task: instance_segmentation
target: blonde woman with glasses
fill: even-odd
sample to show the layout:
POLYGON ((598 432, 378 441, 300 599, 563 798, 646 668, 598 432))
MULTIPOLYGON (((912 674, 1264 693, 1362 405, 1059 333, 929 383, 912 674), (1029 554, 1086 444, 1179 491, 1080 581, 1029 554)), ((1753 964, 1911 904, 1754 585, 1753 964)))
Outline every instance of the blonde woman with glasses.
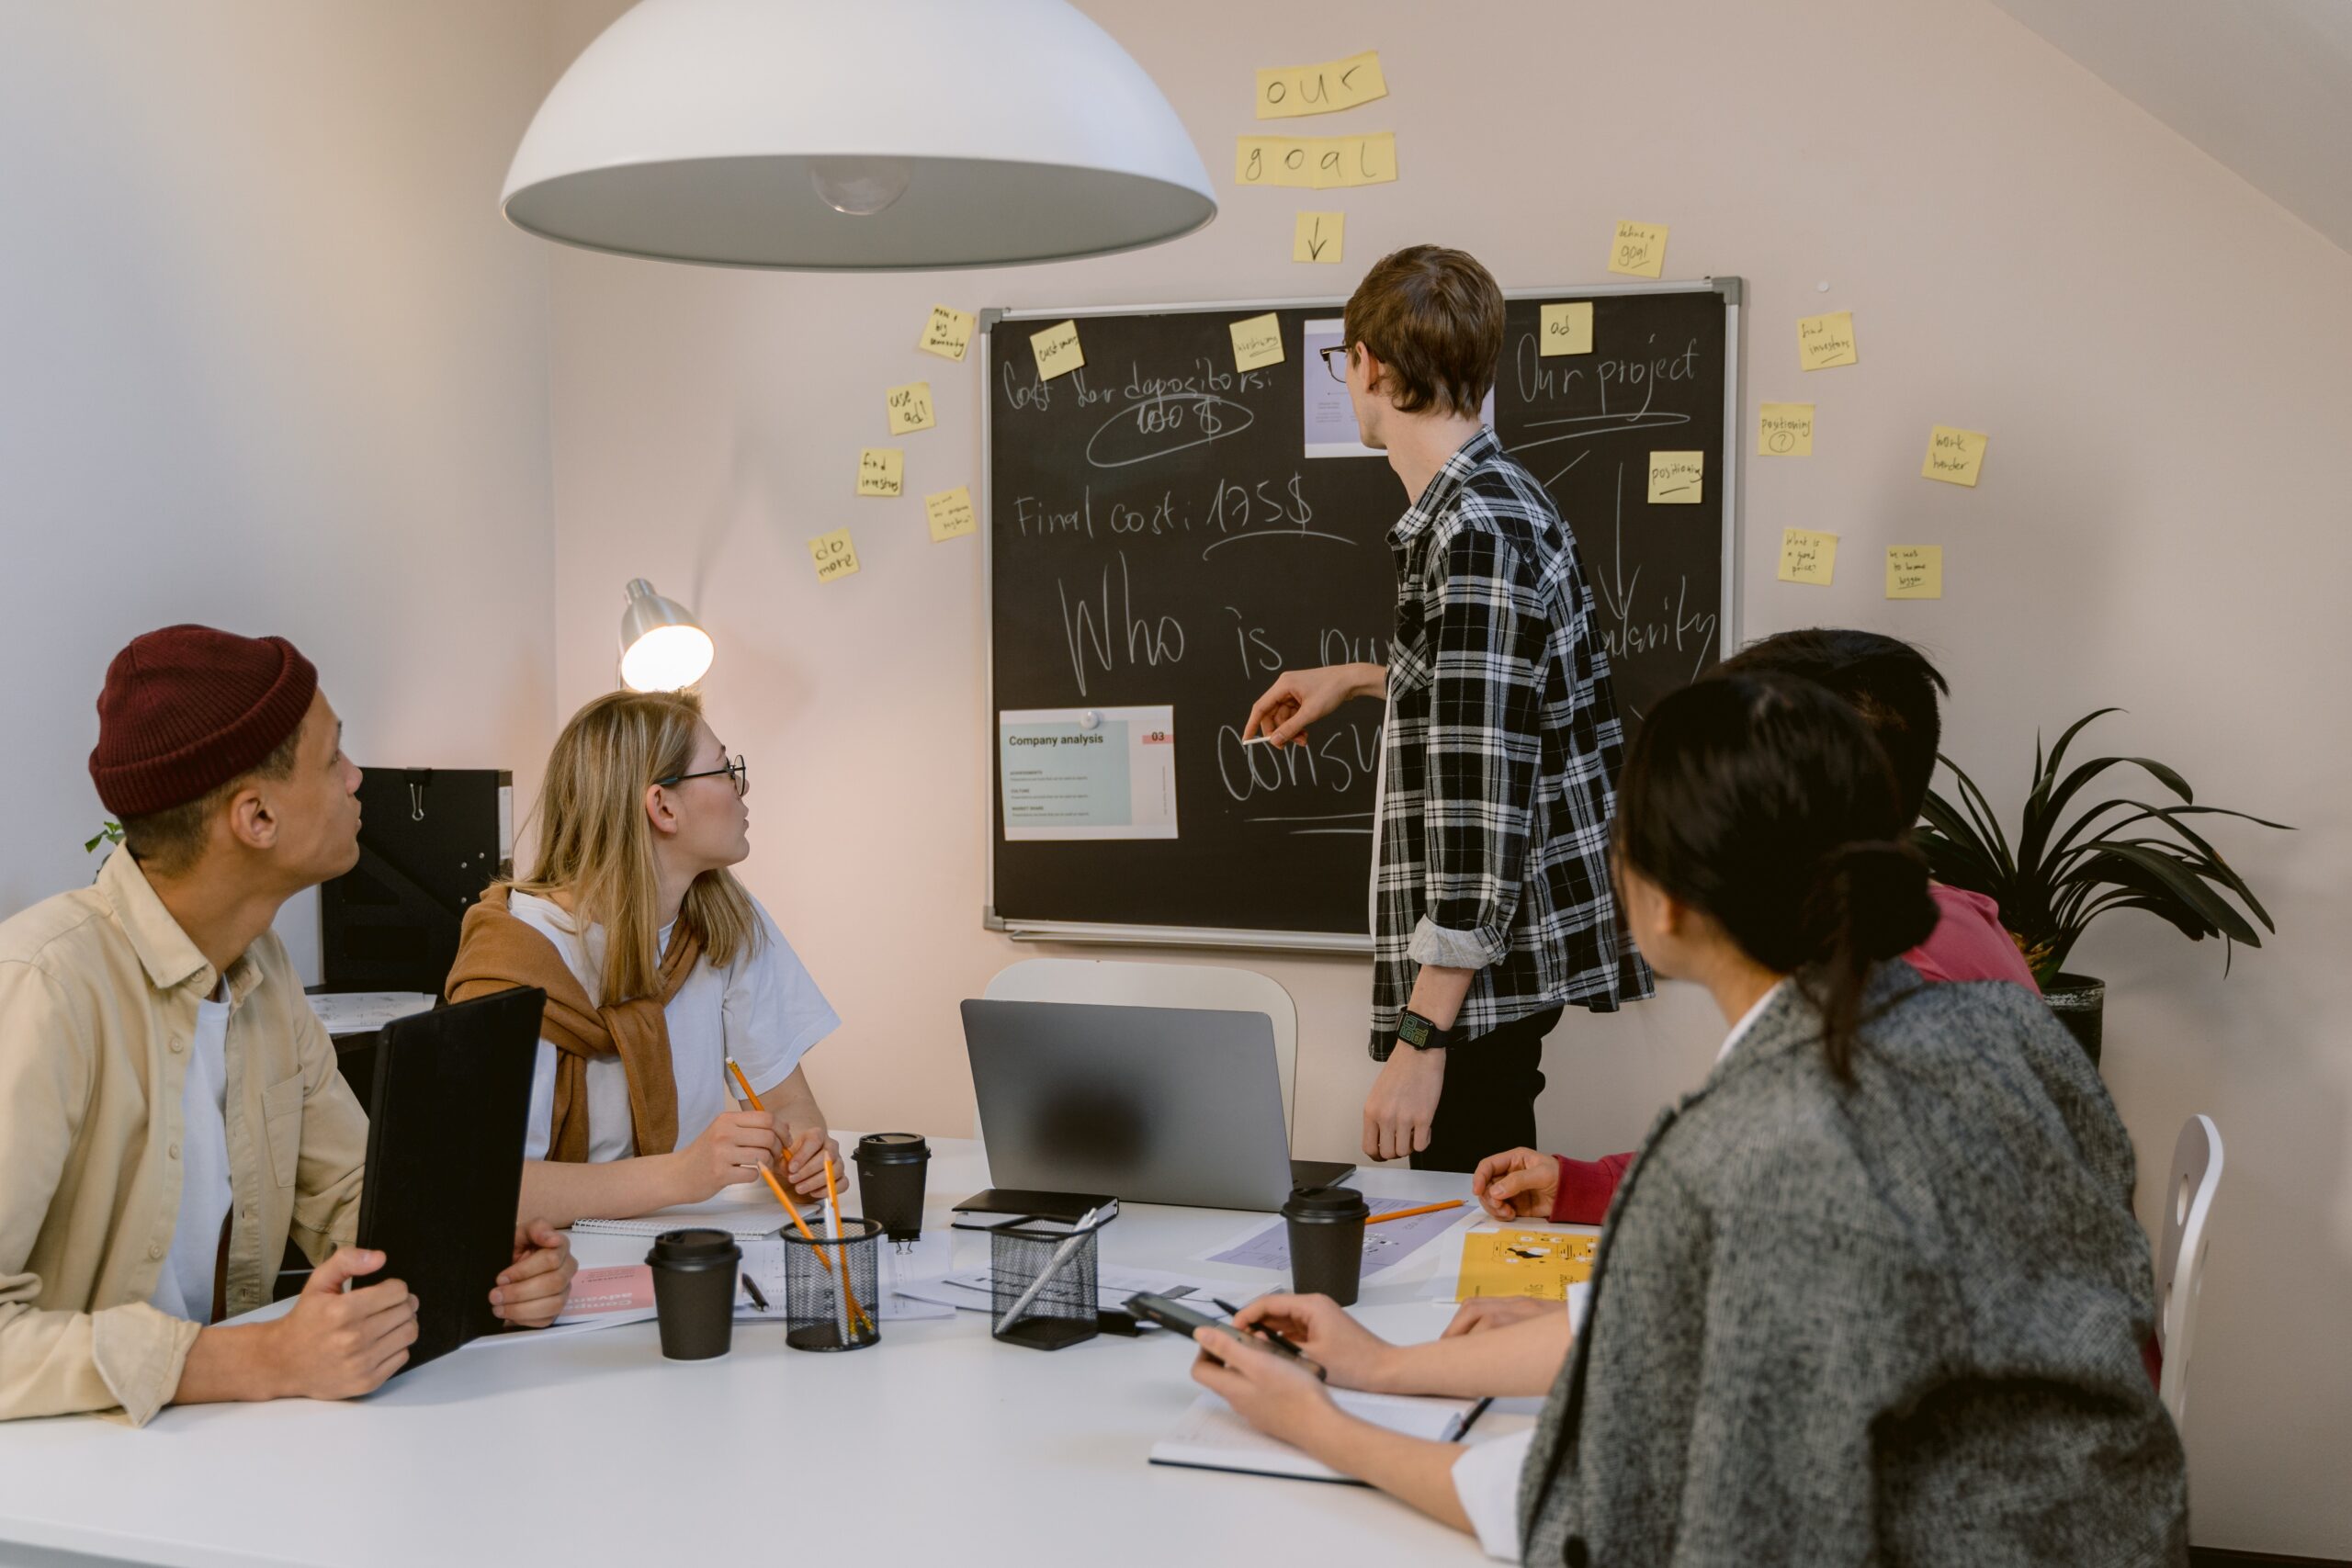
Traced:
POLYGON ((537 810, 540 848, 529 876, 492 886, 469 914, 447 991, 453 1001, 525 985, 548 990, 526 1139, 521 1208, 563 1226, 581 1217, 625 1217, 705 1200, 771 1166, 801 1192, 822 1196, 826 1157, 840 1158, 799 1062, 840 1021, 773 920, 729 869, 749 856, 748 766, 727 753, 692 694, 616 692, 591 702, 571 719, 553 748, 537 810), (739 1109, 730 1099, 728 1058, 738 1063, 766 1110, 739 1109))

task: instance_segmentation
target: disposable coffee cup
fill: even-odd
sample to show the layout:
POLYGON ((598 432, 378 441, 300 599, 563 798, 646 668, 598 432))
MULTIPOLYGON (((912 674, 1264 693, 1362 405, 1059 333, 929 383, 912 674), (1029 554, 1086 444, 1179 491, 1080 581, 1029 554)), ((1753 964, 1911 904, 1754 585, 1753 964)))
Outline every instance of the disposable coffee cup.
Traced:
POLYGON ((1297 1293, 1323 1293, 1341 1306, 1352 1305, 1358 1298, 1365 1224, 1371 1211, 1362 1193, 1344 1186, 1295 1189, 1283 1208, 1291 1262, 1293 1287, 1297 1293))
POLYGON ((646 1258, 653 1282, 662 1349, 665 1358, 683 1361, 724 1356, 729 1349, 741 1249, 730 1232, 708 1228, 688 1228, 660 1234, 646 1258))
POLYGON ((893 1242, 915 1240, 921 1235, 929 1149, 922 1135, 910 1133, 879 1133, 861 1137, 853 1155, 858 1171, 863 1215, 881 1225, 893 1242))

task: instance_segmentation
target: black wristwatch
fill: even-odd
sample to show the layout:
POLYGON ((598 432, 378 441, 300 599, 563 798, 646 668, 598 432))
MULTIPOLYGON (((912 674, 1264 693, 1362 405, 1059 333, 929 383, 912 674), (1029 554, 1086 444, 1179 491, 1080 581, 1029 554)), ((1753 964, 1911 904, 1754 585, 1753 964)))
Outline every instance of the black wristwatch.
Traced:
POLYGON ((1419 1051, 1445 1050, 1453 1042, 1453 1032, 1436 1025, 1429 1020, 1408 1008, 1400 1015, 1396 1035, 1399 1041, 1419 1051))

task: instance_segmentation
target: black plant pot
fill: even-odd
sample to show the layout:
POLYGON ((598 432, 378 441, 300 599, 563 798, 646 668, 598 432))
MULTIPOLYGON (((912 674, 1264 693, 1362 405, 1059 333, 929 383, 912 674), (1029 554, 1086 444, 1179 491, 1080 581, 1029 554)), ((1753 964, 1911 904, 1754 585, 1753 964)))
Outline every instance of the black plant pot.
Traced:
POLYGON ((2043 998, 2061 1022, 2067 1028, 2097 1068, 2101 1055, 2105 985, 2102 979, 2061 971, 2050 978, 2043 987, 2043 998))

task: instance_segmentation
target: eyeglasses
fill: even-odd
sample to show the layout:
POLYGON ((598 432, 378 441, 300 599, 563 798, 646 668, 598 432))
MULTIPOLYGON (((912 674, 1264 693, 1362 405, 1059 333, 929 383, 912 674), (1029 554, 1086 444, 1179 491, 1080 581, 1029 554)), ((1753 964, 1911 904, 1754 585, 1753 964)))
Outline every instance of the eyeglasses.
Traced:
POLYGON ((1347 366, 1351 345, 1346 344, 1338 344, 1322 347, 1318 351, 1326 370, 1332 379, 1342 384, 1347 380, 1347 366), (1336 366, 1332 358, 1335 355, 1340 356, 1340 361, 1336 366))
POLYGON ((692 779, 705 777, 726 776, 730 779, 739 796, 748 796, 748 766, 743 757, 739 754, 719 769, 671 775, 652 781, 659 786, 670 786, 692 779))

